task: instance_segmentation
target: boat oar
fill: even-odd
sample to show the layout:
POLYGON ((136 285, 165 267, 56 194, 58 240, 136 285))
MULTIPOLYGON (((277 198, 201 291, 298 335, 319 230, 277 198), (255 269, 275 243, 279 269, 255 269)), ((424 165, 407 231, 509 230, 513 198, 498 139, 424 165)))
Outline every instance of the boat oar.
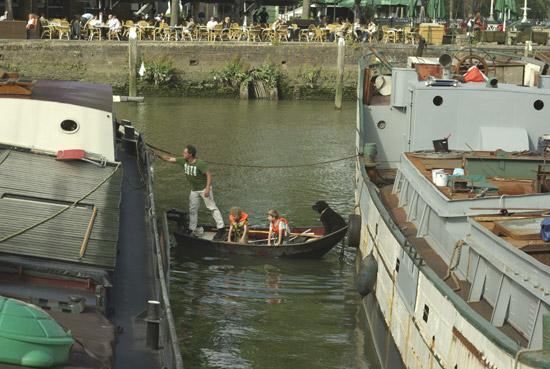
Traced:
POLYGON ((92 214, 87 227, 83 241, 81 245, 79 256, 79 259, 82 259, 86 251, 89 241, 94 223, 97 213, 97 206, 96 208, 94 205, 92 214))
POLYGON ((308 229, 300 234, 293 237, 289 239, 289 242, 292 241, 301 236, 304 235, 310 231, 311 231, 311 227, 310 229, 308 229))
MULTIPOLYGON (((304 233, 306 234, 298 233, 290 233, 291 236, 304 236, 314 238, 321 238, 324 236, 317 235, 313 233, 304 233)), ((249 230, 249 233, 264 234, 269 234, 269 231, 259 230, 249 230)))
POLYGON ((248 242, 249 244, 262 242, 266 242, 268 241, 267 237, 266 239, 250 240, 248 242))

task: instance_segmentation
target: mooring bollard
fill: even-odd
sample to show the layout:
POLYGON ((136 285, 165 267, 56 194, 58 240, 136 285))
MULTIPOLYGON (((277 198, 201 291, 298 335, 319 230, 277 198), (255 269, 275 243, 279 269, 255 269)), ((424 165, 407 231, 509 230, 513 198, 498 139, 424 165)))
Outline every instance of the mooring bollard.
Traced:
POLYGON ((343 92, 343 87, 344 67, 345 45, 345 41, 343 37, 339 37, 338 44, 337 69, 337 75, 335 97, 335 107, 340 110, 342 106, 343 92))
POLYGON ((155 350, 159 350, 159 343, 160 321, 160 301, 150 300, 148 302, 147 316, 145 320, 147 322, 146 341, 146 347, 155 350))

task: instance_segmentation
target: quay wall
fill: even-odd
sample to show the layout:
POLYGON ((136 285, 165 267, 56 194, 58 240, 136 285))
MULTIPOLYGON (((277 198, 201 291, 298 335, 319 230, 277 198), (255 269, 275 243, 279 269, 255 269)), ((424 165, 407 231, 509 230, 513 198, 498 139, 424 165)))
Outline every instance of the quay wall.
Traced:
MULTIPOLYGON (((247 69, 268 64, 281 71, 282 79, 279 88, 281 98, 332 98, 335 85, 337 48, 335 43, 305 43, 291 42, 272 45, 267 43, 191 42, 162 42, 144 41, 139 43, 140 56, 147 66, 148 62, 164 59, 171 63, 179 82, 177 87, 163 88, 143 82, 139 83, 140 93, 146 95, 182 95, 186 96, 225 95, 235 94, 234 90, 221 87, 214 75, 222 71, 231 63, 237 61, 247 69)), ((118 93, 125 93, 128 81, 128 43, 115 41, 10 40, 0 40, 0 69, 18 71, 27 77, 85 81, 112 84, 118 93)), ((353 99, 355 94, 358 58, 368 52, 370 45, 354 43, 346 47, 344 84, 346 99, 353 99)), ((390 63, 405 64, 407 56, 414 55, 417 47, 413 45, 389 44, 376 46, 390 63)), ((438 56, 444 52, 456 53, 459 48, 450 46, 428 46, 424 51, 424 56, 438 56)), ((523 53, 523 47, 484 46, 482 50, 516 55, 523 53)), ((550 48, 541 48, 547 52, 550 48)))

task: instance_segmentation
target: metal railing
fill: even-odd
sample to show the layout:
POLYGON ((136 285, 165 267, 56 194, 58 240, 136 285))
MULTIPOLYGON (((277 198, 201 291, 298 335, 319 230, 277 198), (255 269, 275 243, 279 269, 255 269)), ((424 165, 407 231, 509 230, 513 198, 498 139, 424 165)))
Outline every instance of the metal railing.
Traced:
POLYGON ((156 214, 153 181, 153 173, 151 169, 151 155, 147 149, 140 135, 137 142, 138 148, 139 163, 142 167, 146 189, 147 197, 147 226, 150 227, 153 237, 154 273, 155 279, 154 283, 156 297, 160 304, 159 355, 161 362, 161 367, 171 369, 183 369, 184 367, 180 349, 169 297, 170 255, 170 242, 167 219, 165 214, 158 218, 156 214))

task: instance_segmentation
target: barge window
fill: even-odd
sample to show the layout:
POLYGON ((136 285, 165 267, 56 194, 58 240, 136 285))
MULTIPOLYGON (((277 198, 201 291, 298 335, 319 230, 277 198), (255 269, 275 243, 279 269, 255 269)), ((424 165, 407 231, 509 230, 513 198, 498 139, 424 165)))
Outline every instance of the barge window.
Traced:
POLYGON ((443 101, 443 98, 440 96, 435 96, 433 99, 433 104, 437 106, 438 106, 442 105, 443 101))
POLYGON ((377 127, 380 129, 384 129, 386 126, 386 122, 384 120, 380 120, 377 124, 377 127))
POLYGON ((78 130, 79 126, 77 122, 73 120, 67 119, 68 120, 63 120, 60 125, 61 129, 66 133, 74 133, 78 130))
POLYGON ((399 272, 400 261, 398 257, 396 260, 396 264, 395 268, 396 272, 399 272))
POLYGON ((544 105, 544 102, 541 100, 536 100, 533 105, 535 109, 539 111, 543 109, 544 105))

